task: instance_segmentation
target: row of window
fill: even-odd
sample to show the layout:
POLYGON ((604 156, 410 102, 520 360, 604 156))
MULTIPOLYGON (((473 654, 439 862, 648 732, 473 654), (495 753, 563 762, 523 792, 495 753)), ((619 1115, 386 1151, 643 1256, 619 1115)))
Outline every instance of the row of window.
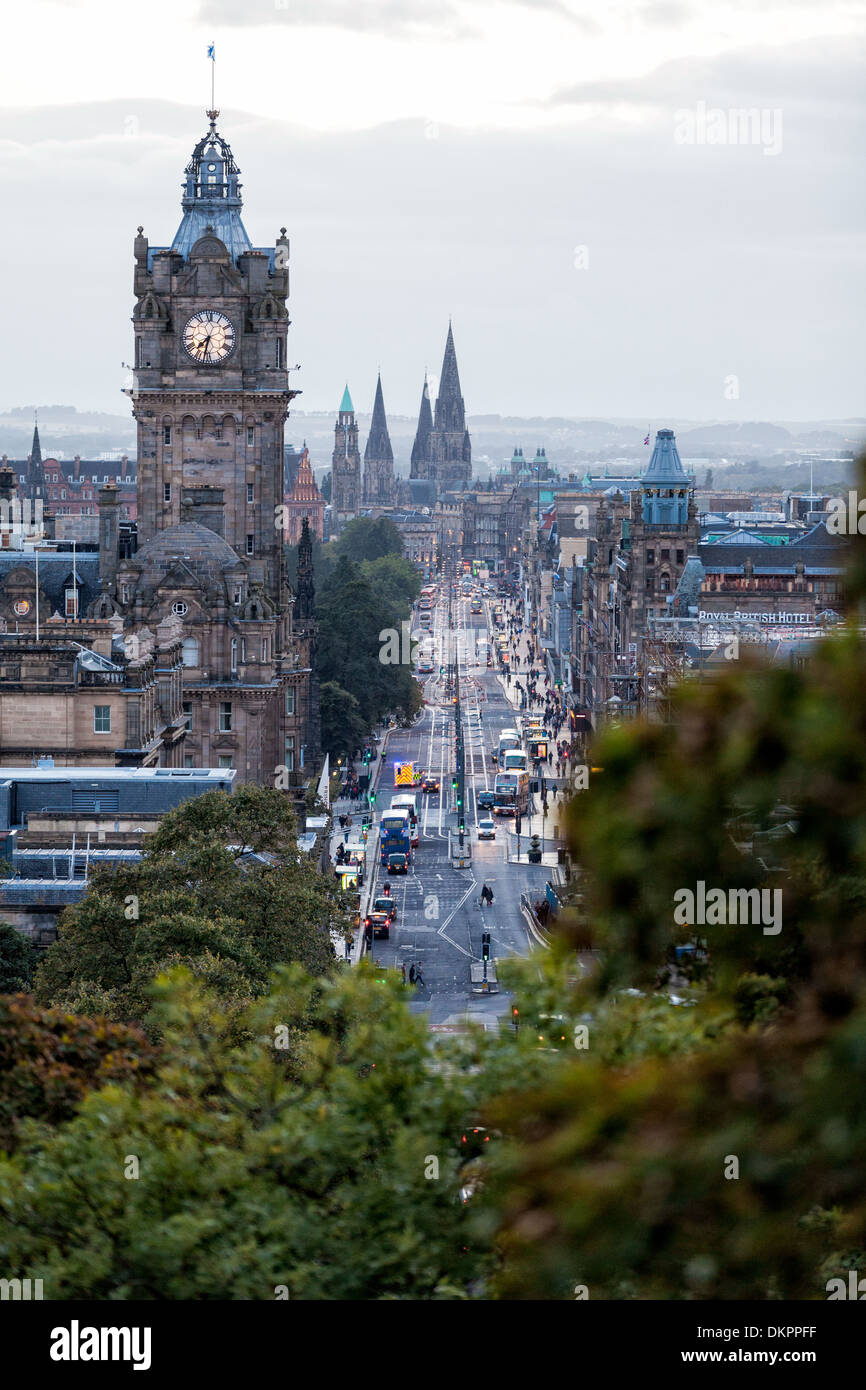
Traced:
MULTIPOLYGON (((94 705, 94 733, 111 734, 111 707, 107 705, 94 705)), ((218 717, 218 730, 222 733, 233 732, 233 707, 230 701, 220 703, 218 717)), ((182 704, 182 710, 186 720, 186 731, 193 731, 193 703, 185 700, 182 704)), ((295 714, 295 690, 291 688, 286 691, 286 701, 285 706, 286 714, 291 715, 295 714)), ((286 735, 286 748, 294 750, 294 735, 286 735)), ((294 765, 287 762, 287 766, 292 770, 294 765)))
MULTIPOLYGON (((171 424, 163 424, 163 445, 170 447, 172 443, 172 432, 173 428, 171 424)), ((246 430, 246 441, 247 447, 254 447, 255 441, 255 425, 247 425, 246 430)), ((214 439, 221 440, 223 436, 222 426, 214 425, 212 432, 214 439)), ((197 438, 202 438, 202 427, 197 427, 195 432, 197 438)))
MULTIPOLYGON (((246 483, 246 496, 248 504, 252 504, 255 500, 254 483, 246 483)), ((172 499, 172 483, 164 483, 163 487, 164 503, 170 503, 172 499)), ((61 495, 65 498, 65 492, 61 495)))
MULTIPOLYGON (((659 553, 661 563, 669 562, 671 558, 671 553, 670 548, 662 548, 659 553)), ((649 566, 655 563, 655 552, 653 548, 648 548, 646 552, 646 562, 649 566)), ((676 563, 681 566, 684 564, 685 556, 683 549, 676 549, 676 563)))

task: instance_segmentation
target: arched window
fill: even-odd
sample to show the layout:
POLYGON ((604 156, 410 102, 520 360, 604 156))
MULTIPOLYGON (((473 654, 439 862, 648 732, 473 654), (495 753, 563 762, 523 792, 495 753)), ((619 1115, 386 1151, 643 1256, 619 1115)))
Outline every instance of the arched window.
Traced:
POLYGON ((183 639, 182 648, 182 656, 183 664, 188 667, 196 667, 199 663, 199 645, 198 640, 192 637, 187 637, 183 639))
POLYGON ((667 572, 663 572, 660 577, 660 592, 667 593, 670 589, 670 576, 667 572))

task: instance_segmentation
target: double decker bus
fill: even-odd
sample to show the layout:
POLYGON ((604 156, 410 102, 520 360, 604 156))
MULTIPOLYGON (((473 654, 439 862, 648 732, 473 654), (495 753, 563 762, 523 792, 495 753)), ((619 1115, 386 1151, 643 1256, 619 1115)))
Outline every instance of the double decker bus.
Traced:
POLYGON ((529 781, 527 772, 498 772, 494 784, 494 815, 512 817, 526 813, 528 805, 529 781))
POLYGON ((389 857, 393 853, 401 853, 406 855, 407 863, 411 863, 411 829, 408 810, 404 807, 396 809, 390 808, 383 812, 380 825, 380 856, 382 866, 387 868, 389 857))

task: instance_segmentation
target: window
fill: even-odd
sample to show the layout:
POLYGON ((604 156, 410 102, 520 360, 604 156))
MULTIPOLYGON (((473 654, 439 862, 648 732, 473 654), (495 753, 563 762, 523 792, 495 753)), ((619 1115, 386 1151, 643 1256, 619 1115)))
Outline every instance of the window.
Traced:
POLYGON ((654 553, 654 549, 650 548, 651 549, 647 549, 646 556, 646 562, 648 566, 654 564, 655 557, 654 553))
POLYGON ((684 564, 684 551, 681 549, 677 549, 676 556, 677 564, 681 566, 684 564))
POLYGON ((282 367, 283 363, 282 345, 282 341, 278 336, 276 343, 276 366, 278 369, 282 367))
POLYGON ((246 537, 246 554, 250 556, 254 554, 254 535, 248 533, 246 537))
POLYGON ((247 503, 253 503, 254 499, 254 483, 247 483, 247 503))
POLYGON ((286 690, 286 696, 285 711, 287 715, 294 715, 295 711, 295 689, 291 687, 286 690))
POLYGON ((76 588, 72 587, 65 590, 65 616, 68 618, 77 618, 77 592, 76 588))
POLYGON ((187 731, 191 732, 193 728, 193 711, 192 702, 184 701, 182 704, 182 712, 185 717, 185 726, 187 731))
POLYGON ((184 616, 188 610, 188 605, 182 601, 177 601, 172 604, 172 613, 177 616, 184 616))
POLYGON ((170 446, 172 442, 171 427, 170 423, 163 426, 163 445, 170 446))
POLYGON ((120 592, 121 602, 126 605, 130 600, 130 591, 129 584, 123 582, 120 587, 120 592))
POLYGON ((224 770, 230 770, 232 767, 232 762, 231 755, 219 755, 218 764, 219 769, 224 770))
POLYGON ((62 500, 66 500, 66 491, 65 489, 61 489, 61 491, 60 495, 62 500))
POLYGON ((242 590, 238 587, 234 589, 233 601, 235 605, 240 604, 242 600, 242 590))
POLYGON ((163 488, 164 500, 165 503, 171 503, 171 483, 165 483, 163 488))
POLYGON ((194 759, 192 755, 184 755, 184 762, 183 764, 184 768, 193 768, 195 764, 194 763, 194 759))
POLYGON ((262 639, 262 661, 267 663, 268 659, 268 639, 262 639))
POLYGON ((237 656, 238 646, 237 639, 233 638, 231 640, 231 671, 234 675, 237 671, 237 656))
POLYGON ((199 644, 196 638, 188 637, 183 639, 182 650, 182 658, 184 666, 189 667, 196 667, 199 663, 199 644))
POLYGON ((96 705, 94 708, 94 733, 111 733, 111 710, 109 705, 96 705))
POLYGON ((660 553, 662 562, 669 562, 670 558, 670 550, 667 548, 663 548, 660 553))
POLYGON ((294 757, 295 739, 294 735, 285 735, 285 747, 284 764, 288 772, 294 771, 294 757))
POLYGON ((246 433, 247 437, 247 447, 251 447, 254 445, 255 433, 253 425, 248 425, 246 433))
POLYGON ((232 732, 232 706, 231 702, 223 702, 220 704, 219 717, 219 732, 232 732))

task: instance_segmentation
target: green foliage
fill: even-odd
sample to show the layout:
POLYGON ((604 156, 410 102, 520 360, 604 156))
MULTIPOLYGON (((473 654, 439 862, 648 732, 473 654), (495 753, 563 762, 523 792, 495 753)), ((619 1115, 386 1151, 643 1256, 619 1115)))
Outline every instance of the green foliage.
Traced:
POLYGON ((365 517, 359 517, 349 522, 338 538, 336 545, 338 555, 359 564, 363 561, 377 561, 387 556, 402 557, 404 548, 402 537, 398 529, 390 519, 382 517, 375 520, 365 517))
POLYGON ((29 997, 0 997, 0 1151, 11 1153, 17 1147, 22 1122, 30 1118, 54 1127, 72 1118, 85 1094, 112 1082, 137 1080, 151 1073, 155 1054, 140 1031, 107 1023, 104 1019, 84 1018, 57 1010, 40 1010, 29 997))
POLYGON ((149 1021, 149 985, 157 973, 184 962, 195 977, 210 985, 236 1013, 265 991, 269 972, 276 964, 296 962, 318 975, 333 969, 329 929, 346 925, 345 909, 332 882, 322 877, 297 849, 294 817, 286 796, 273 790, 242 786, 233 796, 213 792, 184 804, 165 817, 137 867, 96 872, 84 901, 63 913, 59 935, 38 969, 34 990, 39 1001, 83 1009, 96 1007, 113 1019, 149 1021))
POLYGON ((361 712, 358 700, 335 681, 327 681, 320 688, 320 709, 323 746, 329 751, 332 757, 350 756, 363 744, 368 732, 368 724, 361 712))
POLYGON ((27 992, 31 986, 33 974, 38 958, 38 951, 28 937, 7 922, 0 921, 0 994, 27 992))
POLYGON ((76 1118, 51 1134, 30 1129, 16 1158, 0 1165, 0 1264, 5 1268, 38 1268, 51 1299, 273 1299, 276 1286, 286 1285, 293 1299, 407 1299, 464 1297, 485 1265, 486 1247, 468 1238, 467 1209, 460 1200, 460 1135, 472 1082, 433 1068, 425 1024, 407 1012, 398 983, 378 984, 364 968, 323 983, 282 968, 269 993, 243 1019, 248 1042, 232 1047, 218 1000, 179 970, 160 986, 157 1011, 163 1043, 156 1075, 143 1093, 115 1085, 85 1099, 76 1118), (123 1174, 128 1154, 139 1157, 140 1177, 128 1181, 123 1174))

